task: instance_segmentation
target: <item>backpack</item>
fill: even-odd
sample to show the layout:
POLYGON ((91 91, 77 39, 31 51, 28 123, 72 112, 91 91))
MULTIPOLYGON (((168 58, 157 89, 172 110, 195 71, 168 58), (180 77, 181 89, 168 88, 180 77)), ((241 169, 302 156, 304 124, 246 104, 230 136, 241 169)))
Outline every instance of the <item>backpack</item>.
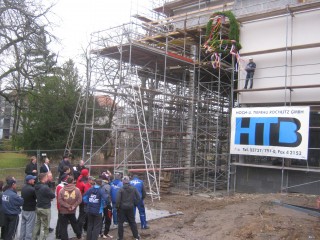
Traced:
POLYGON ((95 188, 94 187, 90 194, 88 198, 89 205, 90 203, 93 204, 100 203, 101 198, 101 194, 100 190, 102 189, 98 188, 98 189, 95 188))
POLYGON ((101 201, 102 194, 101 193, 101 188, 92 188, 89 193, 88 198, 87 208, 87 212, 92 213, 90 214, 100 215, 100 211, 101 201))

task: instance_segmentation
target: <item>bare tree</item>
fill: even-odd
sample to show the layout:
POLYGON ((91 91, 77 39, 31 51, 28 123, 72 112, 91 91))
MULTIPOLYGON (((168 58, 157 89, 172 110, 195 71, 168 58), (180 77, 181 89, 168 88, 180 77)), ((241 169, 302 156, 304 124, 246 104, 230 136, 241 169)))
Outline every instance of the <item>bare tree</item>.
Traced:
POLYGON ((13 117, 13 137, 18 131, 21 111, 24 107, 26 93, 34 87, 36 79, 48 73, 55 64, 55 57, 48 49, 48 44, 55 38, 46 30, 50 24, 47 16, 52 6, 45 6, 41 0, 0 0, 0 96, 12 103, 14 108, 13 117))

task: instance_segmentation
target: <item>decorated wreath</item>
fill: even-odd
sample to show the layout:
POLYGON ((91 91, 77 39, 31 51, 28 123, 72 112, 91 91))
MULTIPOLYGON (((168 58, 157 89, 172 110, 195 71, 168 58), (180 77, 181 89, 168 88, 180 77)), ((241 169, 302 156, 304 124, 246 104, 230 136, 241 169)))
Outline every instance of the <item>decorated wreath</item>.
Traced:
POLYGON ((206 40, 203 46, 206 52, 211 55, 211 60, 213 68, 219 68, 220 66, 221 58, 224 58, 230 54, 235 55, 238 60, 239 56, 238 52, 241 48, 239 41, 239 25, 235 17, 231 11, 226 11, 224 12, 217 12, 213 14, 210 18, 209 22, 207 23, 206 34, 206 40), (222 29, 222 25, 226 23, 226 18, 228 18, 229 22, 228 37, 221 33, 222 29))

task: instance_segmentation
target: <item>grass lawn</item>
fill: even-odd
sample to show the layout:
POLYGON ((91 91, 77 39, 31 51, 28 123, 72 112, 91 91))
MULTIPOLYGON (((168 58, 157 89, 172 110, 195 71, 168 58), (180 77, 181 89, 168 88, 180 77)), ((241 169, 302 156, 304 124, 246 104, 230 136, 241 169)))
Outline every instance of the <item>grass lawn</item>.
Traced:
POLYGON ((0 180, 5 181, 6 176, 13 176, 17 179, 18 189, 20 190, 24 183, 24 179, 25 175, 24 171, 25 167, 29 162, 28 156, 26 154, 18 153, 0 153, 0 180))
POLYGON ((26 166, 29 161, 29 160, 26 154, 18 153, 0 153, 0 168, 21 168, 26 166))

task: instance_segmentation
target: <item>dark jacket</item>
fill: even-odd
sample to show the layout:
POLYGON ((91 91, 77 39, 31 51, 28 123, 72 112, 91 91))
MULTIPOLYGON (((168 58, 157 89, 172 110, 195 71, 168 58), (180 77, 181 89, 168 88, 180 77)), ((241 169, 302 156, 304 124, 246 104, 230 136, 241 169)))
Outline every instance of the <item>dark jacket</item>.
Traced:
POLYGON ((3 211, 2 202, 2 191, 0 194, 0 227, 5 226, 5 216, 3 211))
POLYGON ((248 72, 254 72, 256 68, 256 64, 253 62, 249 62, 246 66, 245 70, 248 72))
POLYGON ((47 184, 44 184, 40 182, 35 185, 35 189, 37 201, 37 208, 49 209, 51 206, 51 200, 55 198, 55 194, 51 191, 47 184))
POLYGON ((28 184, 27 184, 22 188, 21 192, 21 196, 24 200, 24 203, 22 209, 25 211, 35 211, 36 209, 36 196, 35 189, 32 185, 28 184))
POLYGON ((61 178, 61 177, 64 173, 64 169, 63 171, 64 166, 68 166, 69 167, 71 172, 70 171, 71 176, 73 173, 73 169, 71 165, 70 161, 66 161, 62 160, 61 161, 59 164, 58 168, 59 174, 59 178, 61 178))
POLYGON ((74 175, 74 179, 77 180, 81 174, 81 171, 84 169, 88 169, 84 166, 80 166, 79 164, 72 170, 74 170, 73 175, 74 175))
MULTIPOLYGON (((47 167, 43 164, 40 168, 40 173, 47 173, 48 171, 47 167)), ((50 170, 50 166, 48 165, 49 170, 50 170)))
POLYGON ((26 167, 25 169, 25 173, 26 175, 30 175, 37 176, 37 172, 35 173, 31 171, 36 170, 37 170, 37 163, 33 164, 31 161, 26 167))
POLYGON ((8 188, 2 195, 2 202, 3 212, 8 215, 16 215, 20 214, 21 210, 21 206, 23 205, 24 201, 20 196, 19 197, 16 191, 15 192, 12 188, 8 188))
POLYGON ((83 202, 87 204, 87 213, 92 213, 90 214, 98 215, 103 213, 103 209, 106 204, 108 204, 108 195, 106 191, 99 186, 97 185, 95 185, 95 186, 91 188, 84 194, 83 198, 83 202))
POLYGON ((110 191, 111 193, 111 188, 110 184, 104 181, 102 181, 102 185, 101 188, 105 191, 107 192, 108 196, 108 204, 111 204, 112 200, 111 202, 111 198, 110 191))
POLYGON ((122 188, 118 191, 117 195, 116 206, 117 209, 129 210, 130 209, 135 207, 133 206, 137 206, 141 198, 140 197, 139 193, 136 188, 132 186, 128 183, 125 183, 122 188))

